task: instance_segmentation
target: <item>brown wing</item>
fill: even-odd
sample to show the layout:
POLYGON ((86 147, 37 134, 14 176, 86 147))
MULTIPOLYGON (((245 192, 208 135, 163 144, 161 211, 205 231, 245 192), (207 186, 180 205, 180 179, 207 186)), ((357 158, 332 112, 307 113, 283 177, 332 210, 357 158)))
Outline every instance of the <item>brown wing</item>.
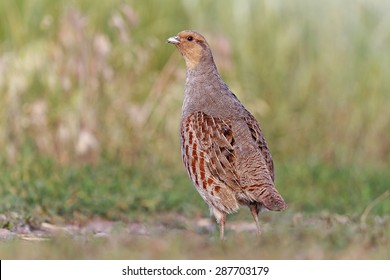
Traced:
POLYGON ((266 165, 267 168, 271 176, 273 182, 275 181, 274 166, 273 160, 265 139, 261 129, 258 123, 254 117, 249 113, 249 116, 245 118, 245 120, 251 133, 252 138, 256 143, 260 151, 264 158, 266 165))
POLYGON ((195 112, 182 121, 181 135, 183 159, 189 175, 203 198, 211 206, 228 213, 238 210, 238 202, 247 204, 255 201, 263 203, 265 207, 271 210, 283 210, 286 206, 283 199, 274 187, 273 181, 274 175, 273 163, 271 155, 257 121, 250 115, 245 118, 245 122, 235 123, 234 130, 230 121, 210 116, 202 112, 195 112), (249 134, 248 128, 251 136, 245 136, 249 134))
POLYGON ((230 123, 208 115, 202 112, 195 112, 183 119, 181 129, 181 139, 183 160, 189 175, 201 196, 208 204, 222 211, 230 213, 238 210, 238 203, 234 192, 241 191, 235 169, 235 153, 233 148, 234 142, 233 134, 230 123))
POLYGON ((237 130, 241 129, 241 133, 237 133, 237 141, 245 143, 237 155, 239 160, 237 166, 239 171, 241 186, 245 191, 245 196, 238 198, 245 203, 250 205, 254 200, 267 208, 267 209, 276 211, 286 209, 287 205, 274 186, 274 169, 272 157, 259 125, 254 117, 249 112, 243 122, 237 130), (239 128, 244 126, 248 126, 244 128, 239 128))

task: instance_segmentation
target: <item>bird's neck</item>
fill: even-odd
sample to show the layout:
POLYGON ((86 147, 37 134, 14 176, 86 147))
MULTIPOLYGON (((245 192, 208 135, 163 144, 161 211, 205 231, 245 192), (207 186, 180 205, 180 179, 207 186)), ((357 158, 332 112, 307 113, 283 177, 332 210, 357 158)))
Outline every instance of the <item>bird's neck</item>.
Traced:
POLYGON ((187 81, 186 80, 187 84, 190 80, 192 82, 203 83, 213 83, 217 82, 221 79, 216 66, 212 58, 211 57, 211 61, 200 61, 196 66, 191 68, 187 66, 187 73, 186 71, 187 81))
POLYGON ((221 78, 214 63, 208 63, 207 65, 203 65, 200 63, 193 69, 188 69, 187 67, 187 72, 185 86, 185 91, 182 110, 183 116, 189 113, 205 109, 205 104, 211 102, 217 104, 221 98, 221 89, 225 88, 228 89, 226 85, 221 78), (196 102, 192 102, 195 98, 196 102))

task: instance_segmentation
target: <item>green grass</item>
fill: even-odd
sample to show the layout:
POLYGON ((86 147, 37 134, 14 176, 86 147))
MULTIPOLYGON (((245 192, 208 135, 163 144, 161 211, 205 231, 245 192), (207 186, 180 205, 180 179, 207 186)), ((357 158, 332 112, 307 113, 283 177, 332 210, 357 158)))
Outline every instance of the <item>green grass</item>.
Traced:
MULTIPOLYGON (((83 220, 96 216, 117 220, 141 218, 163 212, 176 212, 191 215, 200 214, 207 215, 208 209, 191 184, 184 170, 179 170, 174 174, 169 168, 157 170, 151 177, 140 169, 109 161, 92 166, 88 165, 63 167, 48 159, 36 159, 29 163, 25 156, 26 162, 9 167, 6 163, 1 164, 2 171, 0 195, 2 200, 0 207, 0 213, 19 211, 26 220, 41 221, 53 221, 58 216, 70 221, 74 217, 83 220)), ((277 165, 278 174, 276 182, 289 205, 289 211, 313 213, 327 211, 335 213, 361 215, 372 201, 386 192, 390 183, 390 175, 386 169, 364 170, 353 168, 340 168, 325 165, 305 166, 292 163, 287 163, 281 166, 277 165)), ((384 215, 389 213, 390 206, 386 198, 373 205, 372 214, 384 215)))
MULTIPOLYGON (((181 55, 164 41, 181 30, 191 28, 204 34, 212 47, 217 65, 225 81, 260 122, 275 161, 277 186, 289 205, 287 216, 298 212, 316 217, 325 213, 355 217, 358 228, 360 218, 386 217, 390 211, 390 169, 390 84, 386 81, 390 74, 390 21, 390 10, 387 1, 254 1, 186 1, 147 1, 101 1, 92 5, 89 1, 5 0, 0 3, 0 178, 0 227, 14 230, 26 224, 38 229, 44 221, 58 224, 83 223, 94 217, 124 222, 153 220, 162 213, 176 213, 190 218, 208 215, 207 207, 191 186, 181 162, 178 134, 185 70, 181 55)), ((368 230, 368 236, 354 241, 346 226, 332 232, 335 245, 324 244, 324 254, 314 255, 341 258, 365 255, 354 244, 378 239, 377 227, 368 230), (333 253, 338 242, 343 243, 341 253, 333 253)), ((314 245, 318 233, 303 229, 302 240, 288 237, 289 222, 282 218, 282 225, 273 225, 280 236, 300 246, 307 240, 314 245)), ((187 250, 209 241, 200 236, 193 244, 178 243, 187 250)), ((20 242, 2 245, 18 248, 33 246, 20 242)), ((168 248, 177 236, 166 233, 167 243, 168 248)), ((123 257, 128 253, 112 251, 109 256, 123 257)), ((220 256, 222 248, 217 248, 207 256, 220 256)), ((248 212, 228 219, 248 219, 248 212)), ((60 257, 47 248, 47 257, 60 257)), ((372 253, 367 257, 380 258, 385 255, 372 253)), ((277 257, 270 246, 268 257, 277 257)), ((280 257, 300 258, 292 253, 280 257)), ((42 244, 44 249, 57 240, 42 244)), ((69 257, 89 257, 70 253, 69 257)), ((96 241, 97 246, 104 243, 114 241, 96 241)), ((240 243, 229 241, 232 248, 240 243)), ((195 252, 192 257, 206 257, 195 252)), ((123 242, 138 242, 131 239, 123 242)), ((385 235, 383 243, 389 240, 385 235)))

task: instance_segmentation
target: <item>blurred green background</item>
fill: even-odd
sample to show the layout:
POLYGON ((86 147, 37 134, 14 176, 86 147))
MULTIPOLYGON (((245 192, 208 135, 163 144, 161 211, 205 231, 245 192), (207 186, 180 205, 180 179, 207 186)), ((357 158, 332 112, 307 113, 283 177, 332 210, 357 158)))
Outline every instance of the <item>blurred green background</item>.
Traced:
MULTIPOLYGON (((178 135, 185 74, 185 63, 173 46, 166 44, 166 39, 184 29, 192 29, 204 34, 212 48, 218 68, 225 81, 261 124, 274 159, 276 168, 276 184, 289 206, 287 214, 278 213, 273 219, 296 213, 311 215, 327 213, 345 215, 359 219, 362 214, 383 217, 390 213, 390 53, 390 3, 384 0, 372 1, 311 1, 307 0, 287 1, 190 1, 97 1, 1 0, 0 5, 0 185, 0 226, 11 230, 24 223, 39 227, 40 222, 64 223, 77 221, 81 223, 93 217, 122 221, 147 220, 166 212, 192 217, 208 216, 208 208, 191 185, 181 161, 178 135)), ((244 218, 250 219, 250 215, 244 211, 244 218)))

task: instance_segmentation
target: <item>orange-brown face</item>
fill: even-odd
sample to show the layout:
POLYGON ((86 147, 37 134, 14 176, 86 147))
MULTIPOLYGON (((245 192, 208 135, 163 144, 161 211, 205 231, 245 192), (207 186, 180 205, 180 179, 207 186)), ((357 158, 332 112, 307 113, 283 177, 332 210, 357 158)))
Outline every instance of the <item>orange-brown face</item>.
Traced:
POLYGON ((194 68, 199 62, 202 56, 207 54, 209 47, 204 37, 198 33, 190 30, 181 31, 177 36, 168 38, 168 43, 175 44, 178 49, 183 56, 186 62, 187 67, 190 69, 194 68))

